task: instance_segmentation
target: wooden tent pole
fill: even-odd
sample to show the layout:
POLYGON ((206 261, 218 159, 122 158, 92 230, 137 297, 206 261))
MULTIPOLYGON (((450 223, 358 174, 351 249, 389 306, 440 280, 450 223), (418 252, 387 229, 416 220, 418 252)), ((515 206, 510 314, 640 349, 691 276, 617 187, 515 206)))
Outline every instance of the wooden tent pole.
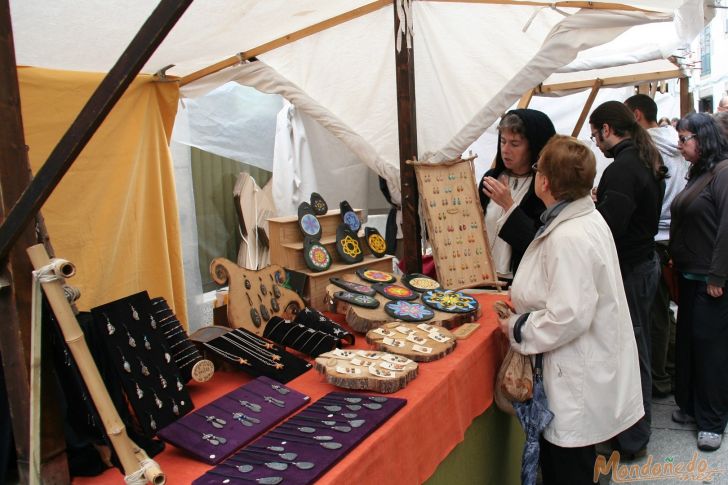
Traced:
POLYGON ((689 90, 689 78, 685 76, 679 78, 680 100, 680 116, 683 117, 685 116, 693 110, 693 106, 691 102, 689 90))
POLYGON ((596 79, 593 83, 591 91, 587 99, 578 119, 572 132, 572 137, 577 137, 581 130, 591 109, 597 95, 603 83, 602 79, 596 79))
POLYGON ((25 190, 0 227, 0 261, 4 259, 20 234, 50 195, 70 166, 149 58, 193 0, 161 0, 129 45, 103 80, 49 156, 45 163, 25 190))
MULTIPOLYGON (((406 273, 421 272, 422 265, 421 228, 419 222, 419 195, 414 167, 406 162, 418 158, 417 141, 414 52, 412 47, 408 49, 406 39, 402 37, 400 52, 395 52, 399 148, 401 188, 401 198, 403 249, 402 255, 406 273)), ((395 37, 400 35, 400 20, 397 13, 397 2, 393 2, 394 14, 394 31, 395 37)))
POLYGON ((534 94, 535 88, 533 88, 524 93, 523 95, 520 99, 517 106, 518 109, 527 109, 532 99, 534 94))
POLYGON ((567 8, 576 8, 598 10, 606 10, 631 11, 653 13, 654 11, 617 3, 598 2, 577 0, 569 0, 553 2, 518 0, 429 0, 427 1, 447 2, 470 3, 506 5, 523 6, 550 7, 567 8))
MULTIPOLYGON (((3 316, 0 326, 0 351, 5 381, 12 428, 14 437, 20 483, 33 483, 29 469, 31 443, 37 451, 40 440, 40 479, 42 483, 65 484, 70 482, 61 415, 54 381, 50 348, 47 344, 40 346, 44 359, 40 369, 41 378, 50 385, 42 386, 40 396, 34 395, 32 404, 40 407, 40 422, 36 419, 35 424, 40 427, 40 434, 31 434, 29 403, 31 399, 28 355, 31 343, 31 307, 32 267, 22 248, 37 243, 34 227, 30 226, 18 234, 18 246, 10 251, 7 258, 0 262, 0 312, 3 316)), ((7 0, 0 0, 0 127, 0 223, 4 219, 30 181, 31 173, 24 136, 10 12, 7 0)), ((39 213, 35 226, 45 232, 39 213)))

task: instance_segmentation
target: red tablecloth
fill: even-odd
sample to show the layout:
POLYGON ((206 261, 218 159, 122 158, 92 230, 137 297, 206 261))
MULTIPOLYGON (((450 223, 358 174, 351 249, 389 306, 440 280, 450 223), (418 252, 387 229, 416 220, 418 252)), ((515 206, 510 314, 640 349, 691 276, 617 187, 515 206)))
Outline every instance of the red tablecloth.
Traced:
MULTIPOLYGON (((464 433, 475 418, 486 410, 493 402, 493 386, 499 357, 497 321, 492 307, 493 301, 505 299, 504 295, 481 294, 476 296, 483 310, 483 315, 479 320, 481 327, 465 340, 459 340, 454 352, 435 362, 420 364, 419 376, 404 389, 389 395, 407 399, 406 406, 349 453, 316 483, 322 484, 420 484, 433 474, 439 464, 464 437, 464 433)), ((171 445, 155 458, 167 476, 167 483, 174 485, 190 483, 212 467, 193 459, 183 451, 171 445)), ((240 373, 217 372, 211 381, 203 384, 193 383, 189 385, 191 396, 197 408, 249 381, 250 377, 240 373)), ((313 402, 327 393, 339 389, 327 383, 321 374, 311 370, 286 385, 311 396, 313 402)), ((76 485, 123 483, 119 470, 112 469, 97 477, 73 479, 76 485)), ((358 336, 356 348, 369 348, 363 336, 358 336)))

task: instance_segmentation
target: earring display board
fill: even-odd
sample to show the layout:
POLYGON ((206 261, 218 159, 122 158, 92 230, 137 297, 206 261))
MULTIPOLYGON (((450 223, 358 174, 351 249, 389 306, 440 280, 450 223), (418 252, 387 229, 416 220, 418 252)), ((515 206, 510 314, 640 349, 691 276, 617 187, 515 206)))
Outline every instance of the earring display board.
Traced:
POLYGON ((335 386, 350 389, 372 390, 382 393, 391 393, 402 389, 418 375, 418 364, 409 358, 385 352, 360 350, 346 350, 336 349, 319 356, 315 360, 315 369, 326 377, 327 382, 335 386))
POLYGON ((269 484, 288 483, 301 485, 312 484, 337 462, 350 452, 369 435, 383 424, 406 404, 406 399, 369 395, 332 392, 264 435, 194 481, 193 485, 208 485, 226 483, 250 483, 269 484))
POLYGON ((100 330, 110 360, 113 364, 127 396, 127 400, 145 433, 151 437, 160 429, 184 415, 194 407, 182 378, 172 358, 172 350, 167 347, 164 336, 160 334, 160 326, 153 316, 153 308, 147 292, 145 291, 91 309, 95 324, 100 330))
MULTIPOLYGON (((354 331, 366 334, 370 330, 377 328, 385 324, 402 320, 396 317, 394 312, 387 313, 386 305, 392 301, 380 293, 376 293, 374 298, 381 303, 375 308, 367 308, 346 303, 333 297, 337 292, 341 291, 340 280, 372 287, 373 283, 368 282, 355 273, 348 273, 340 276, 336 284, 331 283, 327 286, 326 290, 329 301, 329 309, 334 312, 346 315, 346 321, 354 331)), ((421 318, 421 320, 427 320, 427 324, 439 326, 450 329, 462 324, 476 321, 483 312, 477 305, 472 311, 461 313, 450 313, 427 307, 426 310, 434 313, 433 317, 421 318)), ((401 279, 405 277, 395 276, 392 285, 402 285, 401 279)), ((425 305, 421 300, 421 293, 418 298, 410 302, 425 305)))
POLYGON ((161 430, 158 434, 160 438, 186 451, 205 463, 216 464, 232 453, 264 432, 280 421, 293 413, 309 401, 309 397, 266 377, 260 377, 239 388, 192 412, 183 418, 161 430))
POLYGON ((484 224, 484 218, 474 178, 473 157, 466 159, 457 159, 447 162, 436 164, 414 161, 407 161, 415 167, 419 193, 424 206, 424 214, 438 278, 443 287, 449 289, 460 289, 478 286, 500 286, 496 276, 484 224))
POLYGON ((213 280, 220 285, 229 284, 227 311, 228 323, 232 328, 243 328, 257 335, 262 335, 266 324, 273 316, 279 316, 287 320, 292 320, 301 308, 305 306, 303 301, 296 292, 282 286, 286 279, 285 270, 280 266, 272 265, 260 270, 248 270, 239 266, 226 258, 216 258, 211 262, 210 269, 213 280))
POLYGON ((369 331, 366 335, 366 339, 375 349, 403 356, 417 362, 429 362, 437 360, 452 352, 456 345, 456 340, 452 333, 441 327, 425 323, 405 323, 393 322, 369 331))

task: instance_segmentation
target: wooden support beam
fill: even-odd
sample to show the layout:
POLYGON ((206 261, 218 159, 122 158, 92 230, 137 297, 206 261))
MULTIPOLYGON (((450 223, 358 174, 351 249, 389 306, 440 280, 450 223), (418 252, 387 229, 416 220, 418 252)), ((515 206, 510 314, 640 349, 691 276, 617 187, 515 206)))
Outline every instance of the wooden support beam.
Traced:
POLYGON ((694 107, 691 98, 689 90, 689 77, 679 77, 680 101, 680 116, 683 117, 690 113, 690 112, 694 111, 694 107))
MULTIPOLYGON (((644 82, 678 78, 683 77, 684 73, 679 69, 665 71, 659 71, 634 75, 615 76, 610 78, 602 78, 603 83, 602 87, 616 86, 621 85, 636 85, 644 82)), ((566 91, 586 89, 593 85, 593 80, 582 80, 576 81, 537 86, 536 94, 542 94, 566 91)))
POLYGON ((4 260, 13 244, 46 200, 118 100, 149 58, 193 0, 161 0, 119 59, 108 73, 54 149, 45 163, 25 190, 0 227, 0 261, 4 260))
POLYGON ((504 5, 568 8, 573 8, 601 10, 635 11, 640 12, 654 12, 654 11, 617 3, 613 3, 586 1, 559 1, 555 2, 535 1, 505 0, 426 0, 429 1, 467 3, 491 4, 504 5))
POLYGON ((602 79, 597 79, 593 81, 593 82, 591 91, 587 99, 580 115, 578 119, 572 132, 572 137, 577 137, 581 130, 585 122, 594 102, 597 95, 603 83, 602 79))
MULTIPOLYGON (((66 484, 70 482, 63 429, 54 378, 50 373, 52 367, 51 352, 47 345, 43 345, 41 374, 46 383, 31 404, 29 356, 31 332, 32 267, 24 249, 37 243, 34 227, 28 226, 17 235, 17 244, 0 263, 0 313, 3 317, 0 323, 0 350, 15 444, 20 483, 33 483, 66 484), (30 404, 40 407, 40 433, 36 435, 30 435, 30 404), (35 471, 29 470, 32 443, 39 456, 34 454, 35 471)), ((6 215, 15 204, 32 177, 24 137, 10 12, 8 0, 0 0, 0 127, 0 222, 4 221, 6 215)))
MULTIPOLYGON (((398 125, 401 190, 401 198, 403 245, 403 259, 406 273, 421 272, 422 264, 421 229, 419 222, 419 198, 418 189, 414 167, 406 161, 418 158, 417 143, 415 82, 414 49, 408 49, 405 40, 402 38, 401 51, 395 53, 398 125)), ((397 5, 394 1, 394 36, 399 35, 400 24, 396 11, 397 5)))
POLYGON ((535 88, 533 88, 526 92, 520 99, 517 106, 518 109, 524 109, 528 108, 534 94, 535 88))
POLYGON ((218 62, 181 78, 180 85, 182 86, 228 67, 234 66, 238 63, 252 58, 327 29, 378 10, 392 3, 392 0, 378 0, 373 2, 289 34, 278 38, 271 41, 218 62))

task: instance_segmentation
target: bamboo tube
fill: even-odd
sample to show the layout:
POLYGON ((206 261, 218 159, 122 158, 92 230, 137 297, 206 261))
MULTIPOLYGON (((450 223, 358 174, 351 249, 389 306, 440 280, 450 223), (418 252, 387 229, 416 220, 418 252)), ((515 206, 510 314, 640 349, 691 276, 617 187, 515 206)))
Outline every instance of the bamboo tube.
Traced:
MULTIPOLYGON (((101 419, 105 430, 120 461, 127 477, 137 472, 140 468, 140 462, 148 458, 145 452, 128 437, 124 425, 115 408, 88 348, 84 335, 64 294, 61 281, 56 280, 49 282, 41 282, 43 289, 52 308, 62 332, 101 419)), ((43 245, 39 244, 26 249, 32 264, 36 271, 52 264, 43 245)), ((147 480, 155 485, 163 485, 167 478, 157 466, 148 466, 144 473, 147 480)))

